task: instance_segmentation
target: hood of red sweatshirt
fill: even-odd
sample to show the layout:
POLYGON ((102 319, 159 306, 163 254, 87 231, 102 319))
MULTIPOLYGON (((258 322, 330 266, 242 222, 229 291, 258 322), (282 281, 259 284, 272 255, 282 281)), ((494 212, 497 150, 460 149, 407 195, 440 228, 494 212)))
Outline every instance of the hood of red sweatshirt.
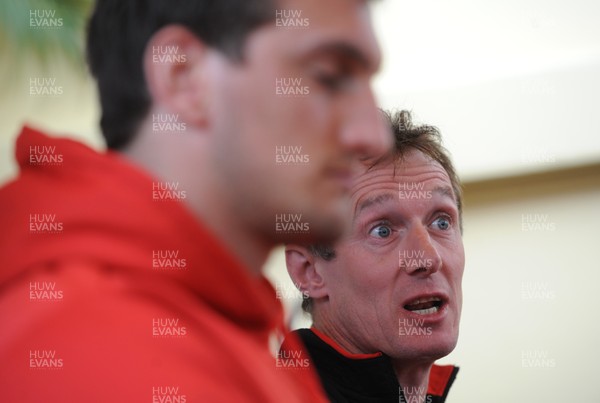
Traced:
POLYGON ((281 323, 282 307, 275 298, 273 289, 263 277, 256 278, 210 233, 188 209, 183 201, 166 200, 158 201, 153 199, 153 184, 158 181, 116 153, 100 153, 76 141, 49 137, 34 129, 25 126, 17 141, 16 156, 20 169, 19 176, 0 190, 0 212, 4 233, 0 242, 0 288, 37 265, 51 265, 70 258, 86 260, 104 267, 130 271, 150 276, 165 276, 165 281, 177 281, 189 288, 216 311, 241 326, 266 334, 281 323), (170 251, 186 261, 186 270, 160 272, 152 268, 155 251, 170 251))

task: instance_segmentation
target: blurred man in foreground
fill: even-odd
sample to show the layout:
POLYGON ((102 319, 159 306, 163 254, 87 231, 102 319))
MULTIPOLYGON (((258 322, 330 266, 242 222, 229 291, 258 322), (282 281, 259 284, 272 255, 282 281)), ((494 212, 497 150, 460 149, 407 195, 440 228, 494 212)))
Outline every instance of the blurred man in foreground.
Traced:
POLYGON ((98 0, 89 25, 88 60, 98 84, 102 112, 101 127, 110 152, 99 153, 71 140, 51 138, 36 130, 25 127, 17 142, 17 158, 22 170, 18 178, 0 190, 0 212, 5 236, 0 246, 0 386, 3 401, 110 401, 283 402, 320 401, 323 395, 312 373, 300 379, 278 369, 267 344, 282 327, 282 308, 260 271, 270 249, 280 241, 332 242, 343 230, 352 159, 383 154, 392 141, 376 110, 369 82, 380 60, 365 1, 349 0, 204 0, 169 2, 161 0, 98 0), (277 216, 298 213, 310 226, 310 233, 300 234, 273 231, 277 216), (286 164, 291 149, 309 157, 307 164, 286 164))
MULTIPOLYGON (((354 178, 351 193, 353 212, 350 232, 337 242, 306 247, 291 244, 286 246, 286 263, 292 280, 307 298, 302 307, 312 315, 314 327, 295 332, 303 339, 309 359, 304 363, 317 369, 325 389, 333 402, 397 402, 432 403, 443 402, 458 369, 451 366, 435 366, 434 361, 449 354, 457 343, 462 302, 461 284, 465 260, 462 240, 461 217, 462 200, 460 183, 436 129, 429 126, 413 126, 409 112, 404 111, 389 117, 395 137, 395 150, 382 159, 366 161, 362 173, 354 178)), ((306 357, 285 342, 279 357, 306 357)))

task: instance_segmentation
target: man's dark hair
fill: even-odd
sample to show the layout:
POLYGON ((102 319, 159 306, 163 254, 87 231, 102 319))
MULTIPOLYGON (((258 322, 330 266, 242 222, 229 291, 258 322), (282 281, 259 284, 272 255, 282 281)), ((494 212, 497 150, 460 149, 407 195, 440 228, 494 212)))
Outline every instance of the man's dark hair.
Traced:
POLYGON ((87 56, 91 71, 98 83, 102 113, 100 125, 109 149, 120 149, 131 141, 142 119, 146 116, 151 102, 143 72, 142 59, 146 46, 153 34, 165 26, 175 24, 185 27, 209 46, 219 49, 235 61, 242 61, 245 40, 250 32, 275 18, 274 0, 97 0, 88 28, 87 45, 87 56))
MULTIPOLYGON (((394 145, 390 153, 375 161, 369 168, 369 170, 383 163, 391 161, 402 161, 405 156, 412 151, 418 150, 441 165, 448 175, 455 195, 459 216, 461 233, 462 231, 462 190, 460 181, 447 150, 443 147, 440 132, 436 127, 427 125, 413 125, 410 111, 403 110, 395 113, 381 111, 389 124, 394 137, 394 145)), ((330 245, 317 244, 308 246, 309 251, 315 256, 327 261, 335 260, 336 252, 330 245)), ((312 309, 312 298, 303 298, 302 307, 304 311, 310 313, 312 309)))

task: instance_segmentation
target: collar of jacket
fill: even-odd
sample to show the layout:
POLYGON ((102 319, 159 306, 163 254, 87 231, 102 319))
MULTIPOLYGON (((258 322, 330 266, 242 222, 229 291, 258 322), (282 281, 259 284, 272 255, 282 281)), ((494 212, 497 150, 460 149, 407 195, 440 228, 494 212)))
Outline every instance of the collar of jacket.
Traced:
MULTIPOLYGON (((303 342, 306 349, 303 353, 307 354, 311 363, 316 368, 324 388, 332 402, 403 402, 408 403, 402 392, 392 365, 391 359, 386 355, 380 352, 369 354, 353 354, 346 351, 332 339, 314 327, 310 329, 301 329, 294 332, 303 342)), ((458 367, 450 365, 442 366, 434 364, 431 369, 425 403, 444 403, 449 390, 458 372, 458 367)), ((284 342, 282 349, 283 353, 288 350, 288 345, 284 342)))

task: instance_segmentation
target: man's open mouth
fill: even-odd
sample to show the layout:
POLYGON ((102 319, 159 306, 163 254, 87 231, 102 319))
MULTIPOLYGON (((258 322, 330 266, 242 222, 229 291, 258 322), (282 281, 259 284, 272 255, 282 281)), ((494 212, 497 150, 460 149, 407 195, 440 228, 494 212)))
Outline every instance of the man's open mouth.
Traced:
POLYGON ((442 298, 435 296, 430 297, 418 298, 403 306, 405 307, 403 308, 414 313, 422 315, 427 315, 435 313, 439 311, 444 304, 444 302, 442 298))

